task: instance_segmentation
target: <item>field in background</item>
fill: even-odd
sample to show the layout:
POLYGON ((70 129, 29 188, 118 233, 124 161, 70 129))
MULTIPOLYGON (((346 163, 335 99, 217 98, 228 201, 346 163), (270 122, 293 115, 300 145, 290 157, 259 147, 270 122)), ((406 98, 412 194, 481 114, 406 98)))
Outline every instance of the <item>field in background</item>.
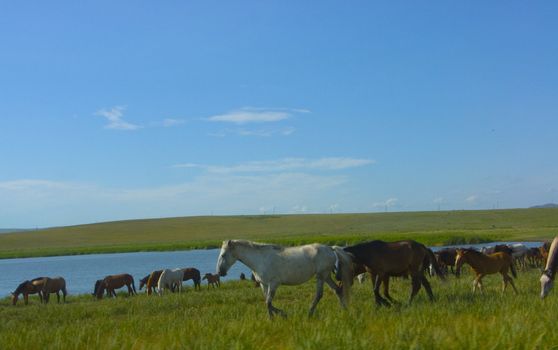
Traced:
POLYGON ((545 209, 525 209, 503 210, 382 213, 354 214, 295 215, 225 216, 189 217, 122 221, 74 226, 0 235, 0 258, 119 252, 176 250, 218 247, 223 239, 246 239, 291 245, 314 242, 343 245, 371 239, 397 240, 411 238, 429 245, 439 245, 486 242, 497 240, 534 240, 547 239, 558 235, 558 208, 545 209))
POLYGON ((437 301, 430 303, 422 289, 411 306, 407 304, 410 288, 410 280, 392 279, 392 295, 402 304, 389 308, 376 308, 372 300, 369 280, 364 284, 355 283, 349 311, 342 311, 334 294, 329 290, 325 291, 314 318, 306 317, 316 287, 312 281, 297 287, 281 286, 273 303, 288 313, 288 319, 268 320, 262 293, 248 281, 224 283, 220 289, 207 290, 204 284, 201 292, 190 289, 180 295, 167 294, 162 297, 139 295, 135 297, 120 296, 116 299, 96 301, 89 295, 70 296, 66 305, 51 304, 39 306, 37 298, 33 296, 30 306, 10 306, 7 298, 0 301, 0 349, 158 349, 169 348, 192 349, 385 349, 389 348, 406 349, 522 349, 551 348, 558 345, 554 310, 558 309, 558 293, 554 290, 544 302, 539 299, 539 270, 526 272, 521 272, 515 281, 519 296, 508 289, 504 295, 500 294, 501 276, 491 275, 484 278, 484 294, 472 295, 471 290, 472 274, 464 274, 459 280, 452 276, 445 284, 436 278, 430 279, 437 301))

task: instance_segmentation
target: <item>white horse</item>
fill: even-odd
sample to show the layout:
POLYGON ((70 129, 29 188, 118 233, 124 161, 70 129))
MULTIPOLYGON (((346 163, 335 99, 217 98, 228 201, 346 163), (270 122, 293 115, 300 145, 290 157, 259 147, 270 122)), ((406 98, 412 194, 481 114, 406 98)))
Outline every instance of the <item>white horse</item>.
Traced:
POLYGON ((541 292, 540 297, 545 298, 548 294, 553 286, 553 283, 557 268, 558 268, 558 236, 554 238, 554 239, 549 249, 548 257, 547 259, 545 268, 540 279, 541 285, 541 292))
POLYGON ((290 285, 299 285, 316 276, 317 283, 316 288, 316 293, 309 311, 309 316, 313 315, 315 309, 323 294, 323 286, 324 282, 335 292, 339 299, 342 307, 346 309, 353 277, 351 256, 339 247, 332 247, 320 244, 315 244, 293 247, 282 247, 277 245, 263 244, 240 240, 230 240, 223 243, 217 263, 217 273, 224 277, 230 268, 238 259, 253 271, 257 282, 259 282, 264 295, 270 319, 277 313, 286 318, 286 313, 272 305, 272 301, 277 289, 281 284, 290 285), (342 280, 342 286, 337 286, 330 275, 336 268, 342 280))
POLYGON ((157 289, 160 296, 163 294, 163 289, 168 288, 166 289, 172 290, 173 286, 177 285, 179 293, 181 292, 184 273, 184 269, 177 268, 172 270, 168 269, 163 270, 158 281, 157 289))

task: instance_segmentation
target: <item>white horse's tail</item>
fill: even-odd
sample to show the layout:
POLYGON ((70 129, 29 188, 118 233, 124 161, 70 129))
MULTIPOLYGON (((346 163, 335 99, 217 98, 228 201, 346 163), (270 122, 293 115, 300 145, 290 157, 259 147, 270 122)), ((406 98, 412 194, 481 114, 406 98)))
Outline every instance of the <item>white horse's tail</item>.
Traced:
POLYGON ((350 254, 344 251, 342 247, 334 246, 333 249, 336 256, 336 273, 342 283, 341 291, 342 295, 341 297, 345 306, 348 306, 350 299, 350 291, 353 281, 353 266, 352 259, 350 254))

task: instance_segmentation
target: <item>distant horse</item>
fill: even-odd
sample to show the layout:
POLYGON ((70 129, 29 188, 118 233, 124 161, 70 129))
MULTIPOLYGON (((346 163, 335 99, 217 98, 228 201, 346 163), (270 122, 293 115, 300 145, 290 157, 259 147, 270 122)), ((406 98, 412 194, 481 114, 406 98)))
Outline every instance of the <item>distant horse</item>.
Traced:
POLYGON ((517 294, 517 290, 512 279, 508 274, 508 270, 511 270, 513 277, 517 277, 512 256, 504 252, 498 252, 487 255, 473 249, 456 249, 456 259, 455 263, 456 267, 456 276, 459 276, 462 265, 465 263, 469 264, 472 268, 476 275, 476 276, 473 282, 473 293, 475 293, 477 286, 482 293, 482 278, 488 274, 500 273, 503 278, 503 287, 502 292, 504 292, 509 282, 517 294))
POLYGON ((106 290, 109 296, 113 296, 116 297, 115 289, 118 289, 126 286, 128 290, 128 296, 136 294, 136 291, 133 277, 129 274, 119 274, 117 275, 111 275, 107 276, 103 279, 97 281, 94 292, 97 298, 98 299, 102 299, 103 294, 106 290))
POLYGON ((185 268, 181 269, 184 271, 183 281, 188 281, 186 280, 192 279, 194 284, 194 289, 202 290, 201 289, 201 285, 200 272, 198 269, 194 268, 185 268))
POLYGON ((12 305, 16 305, 20 294, 23 294, 24 300, 24 304, 28 306, 28 296, 31 294, 38 294, 41 304, 43 300, 42 289, 44 282, 45 277, 39 277, 32 280, 27 280, 18 285, 18 287, 12 293, 12 305))
POLYGON ((43 297, 45 304, 48 303, 50 294, 55 292, 57 296, 57 302, 60 303, 60 290, 63 295, 63 300, 64 304, 67 293, 66 286, 66 282, 64 278, 60 277, 50 278, 46 277, 43 284, 42 291, 43 297))
POLYGON ((155 270, 148 275, 148 279, 146 283, 146 289, 147 295, 151 295, 153 291, 157 288, 157 286, 160 276, 163 271, 164 270, 155 270))
POLYGON ((210 285, 215 288, 215 286, 220 287, 220 279, 219 274, 216 274, 214 275, 210 273, 206 273, 202 279, 203 280, 207 280, 208 282, 208 289, 210 285))
POLYGON ((283 284, 288 285, 299 285, 316 276, 316 293, 308 314, 313 315, 315 309, 323 294, 323 286, 324 282, 335 292, 342 306, 346 309, 349 299, 350 288, 352 283, 352 264, 350 256, 339 247, 332 247, 320 244, 315 244, 293 247, 284 247, 276 245, 258 243, 242 240, 230 240, 223 242, 217 264, 217 271, 220 276, 225 276, 230 267, 238 260, 242 262, 254 272, 255 278, 260 284, 265 297, 268 312, 270 319, 277 313, 286 318, 286 313, 272 305, 272 301, 279 286, 283 284), (337 286, 330 276, 336 267, 344 281, 342 287, 337 286))
POLYGON ((379 290, 382 283, 384 283, 384 291, 388 291, 386 286, 389 281, 389 277, 402 276, 410 276, 412 283, 412 289, 409 301, 410 303, 423 285, 430 299, 434 299, 430 284, 424 275, 424 271, 432 264, 439 278, 444 279, 445 275, 441 270, 432 251, 423 245, 415 241, 409 240, 388 243, 380 240, 376 240, 358 244, 344 248, 344 251, 352 254, 354 263, 364 265, 371 274, 375 301, 378 306, 384 305, 388 307, 391 303, 380 295, 379 290))
POLYGON ((545 298, 548 294, 553 286, 553 283, 558 265, 558 235, 552 242, 548 251, 548 257, 546 261, 545 268, 542 274, 540 279, 541 285, 541 292, 540 297, 545 298))
POLYGON ((164 289, 168 289, 172 291, 174 290, 175 286, 178 287, 178 292, 180 293, 182 289, 182 282, 184 277, 184 273, 183 269, 178 268, 173 270, 169 269, 164 269, 159 278, 157 286, 158 292, 161 297, 164 289))

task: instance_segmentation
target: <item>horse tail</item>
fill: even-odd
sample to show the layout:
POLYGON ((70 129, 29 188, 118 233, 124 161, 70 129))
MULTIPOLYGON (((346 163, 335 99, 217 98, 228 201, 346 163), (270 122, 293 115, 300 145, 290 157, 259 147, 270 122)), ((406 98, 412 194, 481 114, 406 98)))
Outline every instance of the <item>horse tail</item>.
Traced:
POLYGON ((510 269, 513 277, 516 278, 517 278, 517 274, 514 261, 513 262, 513 258, 509 259, 511 260, 510 269))
POLYGON ((446 277, 445 274, 440 267, 436 258, 434 254, 431 249, 425 247, 427 256, 430 262, 430 263, 434 268, 436 274, 441 280, 445 280, 446 277))
POLYGON ((131 283, 134 294, 137 294, 135 286, 134 280, 132 277, 131 283))
POLYGON ((341 290, 343 303, 345 307, 348 306, 350 299, 350 291, 353 281, 353 266, 352 259, 350 254, 344 251, 342 247, 335 246, 332 247, 336 257, 337 261, 337 275, 339 276, 342 283, 342 287, 341 290))

